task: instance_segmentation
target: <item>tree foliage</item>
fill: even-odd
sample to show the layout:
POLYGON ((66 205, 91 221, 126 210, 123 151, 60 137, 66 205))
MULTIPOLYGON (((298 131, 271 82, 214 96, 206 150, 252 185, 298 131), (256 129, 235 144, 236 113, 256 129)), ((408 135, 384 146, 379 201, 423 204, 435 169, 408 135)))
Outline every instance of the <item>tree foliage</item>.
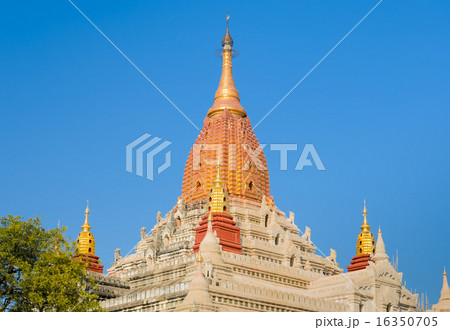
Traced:
POLYGON ((91 294, 88 289, 96 286, 81 260, 72 260, 75 244, 63 236, 66 228, 45 230, 38 217, 25 220, 21 217, 9 215, 0 219, 0 311, 102 311, 95 295, 91 294))

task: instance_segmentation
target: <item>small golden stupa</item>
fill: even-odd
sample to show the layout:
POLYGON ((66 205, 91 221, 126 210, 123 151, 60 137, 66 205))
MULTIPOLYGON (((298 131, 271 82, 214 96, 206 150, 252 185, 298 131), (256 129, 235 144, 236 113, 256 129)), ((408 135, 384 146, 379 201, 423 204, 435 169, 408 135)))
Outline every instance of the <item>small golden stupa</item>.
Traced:
POLYGON ((364 200, 363 219, 363 225, 360 227, 362 231, 358 236, 356 248, 356 256, 368 254, 370 255, 375 253, 375 244, 374 235, 370 231, 370 226, 367 220, 367 215, 366 200, 364 200))

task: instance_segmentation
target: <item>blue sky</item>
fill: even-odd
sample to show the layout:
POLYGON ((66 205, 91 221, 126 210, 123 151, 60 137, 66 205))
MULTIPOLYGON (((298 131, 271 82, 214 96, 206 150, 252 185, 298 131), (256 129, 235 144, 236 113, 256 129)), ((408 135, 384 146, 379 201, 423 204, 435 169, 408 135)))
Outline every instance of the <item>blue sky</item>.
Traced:
MULTIPOLYGON (((310 226, 315 245, 328 254, 330 248, 337 249, 340 266, 345 268, 354 254, 356 239, 362 220, 363 199, 367 198, 368 218, 375 234, 380 225, 389 255, 399 254, 399 266, 410 289, 427 292, 434 304, 439 296, 443 267, 450 264, 448 255, 450 163, 449 100, 450 46, 448 42, 450 5, 449 1, 385 0, 255 131, 260 143, 313 143, 327 170, 293 171, 301 152, 289 152, 289 171, 279 171, 279 153, 267 149, 272 194, 280 210, 295 212, 298 227, 310 226)), ((164 214, 173 207, 180 193, 185 160, 198 132, 66 1, 6 3, 0 13, 0 111, 2 126, 0 133, 0 215, 42 216, 46 227, 55 227, 59 219, 75 239, 83 222, 86 199, 90 200, 91 222, 97 245, 97 253, 107 268, 112 261, 114 248, 121 248, 123 256, 140 240, 140 227, 153 228, 158 210, 164 214), (172 141, 172 166, 152 182, 125 171, 125 146, 145 132, 172 141)), ((230 31, 240 55, 234 61, 234 76, 242 102, 254 126, 378 1, 349 0, 188 2, 178 1, 98 1, 76 0, 75 4, 88 16, 200 127, 213 98, 220 76, 221 59, 216 56, 224 32, 226 11, 231 11, 230 31)))

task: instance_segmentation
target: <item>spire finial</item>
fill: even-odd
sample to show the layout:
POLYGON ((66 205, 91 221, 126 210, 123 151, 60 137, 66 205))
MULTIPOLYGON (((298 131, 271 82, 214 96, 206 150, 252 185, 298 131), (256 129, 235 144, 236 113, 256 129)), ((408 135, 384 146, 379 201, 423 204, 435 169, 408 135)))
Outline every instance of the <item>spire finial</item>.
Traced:
POLYGON ((218 88, 215 94, 214 103, 208 112, 208 117, 213 117, 219 114, 226 109, 227 109, 233 114, 243 117, 247 114, 240 103, 239 94, 235 85, 232 73, 232 52, 233 40, 231 37, 229 30, 229 14, 227 14, 227 25, 225 34, 222 40, 223 51, 222 52, 223 58, 222 69, 222 73, 218 88))
POLYGON ((363 214, 363 225, 361 227, 362 230, 368 232, 370 229, 371 228, 368 223, 367 218, 367 212, 366 203, 366 199, 364 199, 364 203, 363 214))
POLYGON ((445 267, 444 266, 443 280, 443 284, 441 292, 441 298, 440 300, 444 298, 442 297, 447 297, 447 299, 450 299, 450 289, 448 283, 447 275, 445 267))
POLYGON ((83 230, 84 231, 89 231, 91 227, 90 227, 88 219, 90 213, 89 206, 89 200, 87 200, 87 206, 85 210, 85 220, 83 226, 81 227, 83 230))
POLYGON ((229 12, 227 12, 227 27, 226 32, 222 40, 222 45, 224 48, 224 50, 231 50, 231 48, 233 45, 233 41, 229 32, 229 21, 230 15, 229 17, 229 12))

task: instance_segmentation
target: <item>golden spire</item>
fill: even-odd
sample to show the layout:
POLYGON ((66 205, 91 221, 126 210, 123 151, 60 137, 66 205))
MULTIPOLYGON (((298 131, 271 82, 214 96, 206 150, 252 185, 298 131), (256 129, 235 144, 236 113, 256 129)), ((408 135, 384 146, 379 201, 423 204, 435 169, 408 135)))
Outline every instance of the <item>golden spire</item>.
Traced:
POLYGON ((89 200, 87 200, 87 206, 85 210, 85 219, 84 223, 81 228, 86 232, 89 232, 91 228, 90 224, 89 226, 88 217, 90 212, 89 207, 89 200))
POLYGON ((366 201, 364 198, 364 202, 363 215, 363 226, 362 224, 361 229, 363 232, 367 232, 369 231, 371 227, 369 225, 367 221, 367 214, 366 201))
POLYGON ((224 186, 224 184, 220 176, 220 165, 218 162, 217 167, 217 172, 215 180, 213 182, 213 186, 210 191, 208 197, 208 211, 210 212, 229 213, 229 208, 228 195, 227 191, 224 186))
POLYGON ((89 214, 90 213, 89 206, 89 201, 87 201, 87 206, 85 212, 85 219, 84 223, 81 227, 82 230, 78 236, 77 241, 77 253, 80 254, 90 254, 94 255, 95 253, 95 240, 91 232, 90 231, 91 227, 88 220, 89 214))
POLYGON ((232 52, 233 40, 229 32, 229 15, 227 12, 227 25, 226 32, 222 40, 223 52, 223 58, 222 73, 218 88, 215 94, 214 105, 208 110, 208 117, 212 117, 218 114, 226 108, 232 113, 243 117, 247 114, 244 109, 240 104, 239 94, 235 85, 232 73, 232 52))
POLYGON ((221 180, 220 173, 220 162, 219 160, 216 166, 216 178, 213 183, 214 183, 214 187, 215 185, 216 187, 220 185, 223 185, 223 181, 221 180))
POLYGON ((367 215, 366 200, 364 200, 363 217, 363 225, 360 227, 362 231, 358 236, 356 250, 356 255, 371 254, 375 254, 375 242, 373 234, 370 231, 370 226, 367 220, 367 215))

